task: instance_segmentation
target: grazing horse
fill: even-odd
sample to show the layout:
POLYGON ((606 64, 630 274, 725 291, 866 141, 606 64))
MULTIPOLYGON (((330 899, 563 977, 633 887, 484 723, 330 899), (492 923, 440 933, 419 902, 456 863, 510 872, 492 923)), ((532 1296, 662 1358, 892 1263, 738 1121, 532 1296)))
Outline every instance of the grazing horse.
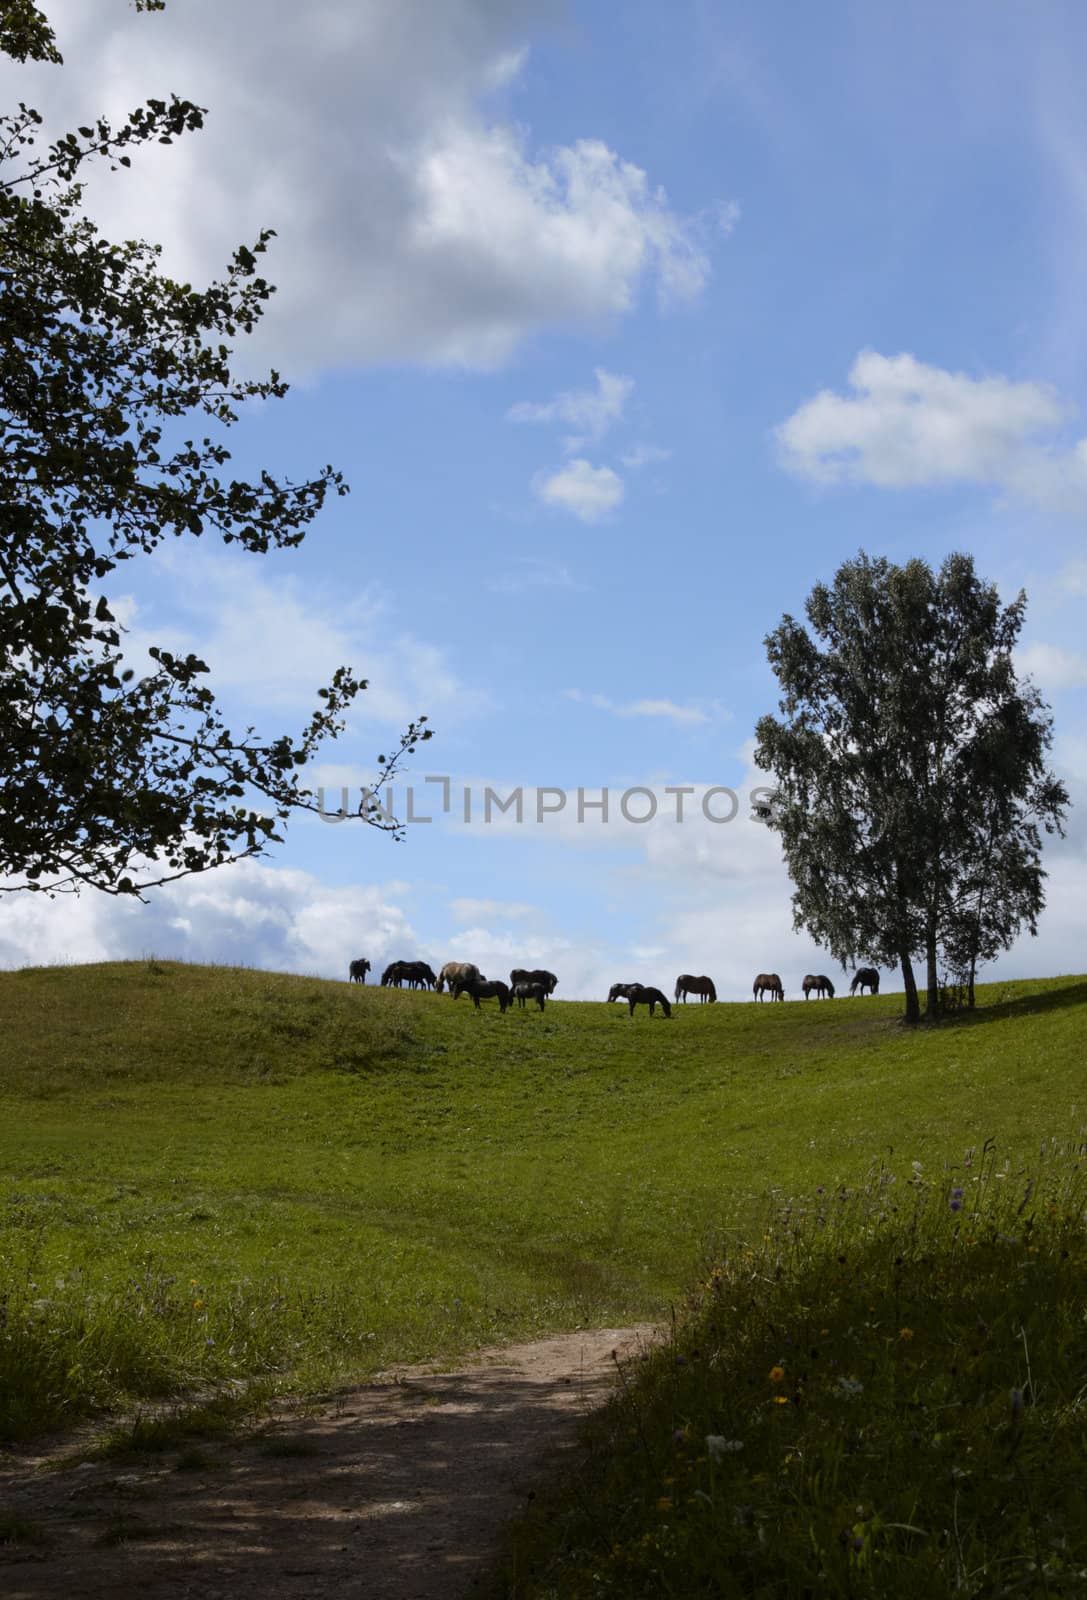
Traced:
POLYGON ((685 1004, 688 993, 699 995, 701 1003, 715 1003, 717 998, 715 986, 712 979, 704 975, 695 977, 689 974, 682 974, 677 979, 675 989, 675 998, 677 1002, 682 998, 685 1004))
POLYGON ((408 963, 402 963, 403 971, 402 976, 407 979, 410 988, 434 988, 437 983, 437 978, 427 963, 420 961, 408 963))
POLYGON ((651 1018, 658 1004, 662 1007, 665 1017, 671 1018, 671 1005, 663 993, 657 988, 644 986, 640 984, 633 984, 628 986, 629 1015, 633 1017, 636 1004, 648 1004, 651 1018))
POLYGON ((406 963, 402 961, 398 961, 389 964, 383 973, 380 982, 382 987, 394 986, 399 987, 405 975, 406 963))
POLYGON ((544 969, 513 969, 510 974, 510 984, 514 987, 521 983, 537 983, 543 986, 546 996, 551 995, 559 980, 554 974, 544 969))
POLYGON ((826 997, 835 998, 835 988, 830 979, 824 975, 815 975, 807 974, 804 979, 802 986, 805 999, 809 998, 811 992, 815 992, 818 998, 826 997))
POLYGON ((351 962, 349 969, 349 982, 365 984, 367 972, 371 970, 371 964, 368 959, 360 958, 351 962))
MULTIPOLYGON (((498 998, 500 1011, 503 1014, 511 1002, 510 988, 500 980, 477 979, 464 985, 465 991, 471 995, 476 1009, 480 1009, 480 1000, 488 998, 498 998)), ((453 993, 459 993, 459 989, 453 993)))
POLYGON ((524 1008, 528 1000, 535 1000, 542 1012, 545 1008, 545 998, 546 992, 544 987, 541 983, 519 982, 512 986, 512 997, 517 1000, 519 1007, 524 1008))
POLYGON ((753 997, 757 1000, 763 1000, 765 991, 769 993, 772 1000, 784 1001, 784 993, 780 976, 775 973, 760 973, 755 979, 753 987, 753 997))
POLYGON ((468 983, 481 981, 482 976, 477 966, 471 963, 461 962, 448 962, 442 967, 435 986, 440 994, 447 985, 454 1000, 468 983))
POLYGON ((635 984, 627 983, 616 983, 611 986, 607 999, 608 1003, 621 999, 629 999, 630 991, 635 988, 640 986, 635 984))
POLYGON ((850 990, 851 997, 859 991, 863 993, 866 987, 874 994, 878 994, 879 990, 880 976, 878 970, 874 968, 862 968, 857 971, 851 983, 850 990))

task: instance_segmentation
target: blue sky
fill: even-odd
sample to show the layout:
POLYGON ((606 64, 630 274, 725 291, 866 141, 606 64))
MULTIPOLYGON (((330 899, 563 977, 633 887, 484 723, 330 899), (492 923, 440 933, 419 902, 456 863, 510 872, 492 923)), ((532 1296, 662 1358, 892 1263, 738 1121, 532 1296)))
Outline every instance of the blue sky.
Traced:
MULTIPOLYGON (((414 771, 422 812, 425 775, 449 775, 455 791, 545 785, 611 791, 612 819, 482 826, 439 815, 397 845, 359 825, 299 821, 271 860, 176 887, 142 908, 99 899, 7 902, 0 946, 6 964, 156 953, 340 975, 353 955, 477 959, 492 975, 524 960, 559 971, 562 994, 590 996, 634 976, 670 987, 678 970, 708 971, 736 999, 758 969, 780 970, 788 993, 831 961, 791 931, 788 884, 773 839, 745 814, 721 826, 697 818, 700 790, 719 784, 750 794, 752 726, 777 701, 761 640, 860 547, 898 560, 968 549, 1009 600, 1022 585, 1031 599, 1022 655, 1056 712, 1055 762, 1076 795, 1087 777, 1084 713, 1087 477, 1084 284, 1087 279, 1087 14, 1071 1, 1024 8, 985 5, 585 4, 540 0, 175 1, 164 16, 138 17, 120 0, 66 0, 50 7, 67 62, 61 71, 5 69, 4 90, 45 108, 57 129, 174 89, 209 106, 207 131, 91 188, 104 230, 162 240, 171 269, 205 280, 262 224, 278 230, 267 267, 280 292, 245 361, 279 365, 295 384, 286 402, 252 409, 232 434, 238 467, 299 475, 331 460, 352 482, 296 552, 247 559, 203 545, 177 546, 122 576, 134 659, 152 642, 183 642, 205 656, 237 721, 297 726, 337 663, 350 662, 372 685, 315 778, 358 785, 408 717, 426 711, 436 731, 414 771), (625 788, 696 785, 694 822, 633 825, 614 814, 625 788)), ((1050 851, 1051 900, 1038 940, 1023 940, 996 969, 1007 976, 1087 969, 1081 909, 1087 884, 1087 837, 1075 811, 1068 841, 1050 851)))

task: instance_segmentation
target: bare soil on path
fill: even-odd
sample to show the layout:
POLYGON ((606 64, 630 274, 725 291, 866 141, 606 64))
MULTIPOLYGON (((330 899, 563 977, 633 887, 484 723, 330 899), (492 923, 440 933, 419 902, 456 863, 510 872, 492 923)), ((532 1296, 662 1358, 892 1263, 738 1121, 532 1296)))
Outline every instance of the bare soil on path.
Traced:
POLYGON ((0 1459, 0 1539, 16 1517, 41 1541, 0 1544, 0 1592, 6 1600, 111 1600, 131 1594, 142 1600, 319 1600, 332 1596, 372 1600, 459 1600, 485 1581, 498 1554, 502 1527, 575 1442, 579 1421, 608 1397, 616 1381, 615 1351, 625 1363, 650 1344, 655 1330, 648 1326, 588 1331, 478 1353, 459 1371, 441 1372, 427 1366, 394 1369, 365 1385, 304 1408, 280 1408, 254 1431, 209 1444, 197 1440, 188 1454, 179 1446, 164 1454, 63 1465, 22 1455, 0 1459))

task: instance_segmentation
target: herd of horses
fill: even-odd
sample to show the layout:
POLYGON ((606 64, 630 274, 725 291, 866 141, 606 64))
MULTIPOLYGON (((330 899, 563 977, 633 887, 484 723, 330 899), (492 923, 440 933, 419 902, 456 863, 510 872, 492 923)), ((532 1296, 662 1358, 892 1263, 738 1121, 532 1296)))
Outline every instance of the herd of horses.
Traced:
MULTIPOLYGON (((541 1012, 560 981, 556 975, 544 969, 512 969, 508 985, 500 980, 488 980, 474 963, 447 962, 437 976, 426 962, 392 961, 381 975, 380 986, 431 989, 441 994, 446 988, 455 1001, 463 992, 470 995, 477 1010, 482 999, 497 999, 502 1014, 516 1001, 522 1008, 533 1001, 541 1012)), ((635 982, 612 984, 607 1002, 627 999, 632 1017, 638 1004, 647 1004, 651 1018, 659 1004, 665 1017, 671 1017, 671 1004, 661 990, 635 982)), ((688 995, 697 995, 701 1003, 716 1003, 717 995, 713 980, 705 975, 681 974, 676 980, 674 1001, 686 1003, 688 995)), ((786 999, 781 978, 777 973, 761 973, 755 978, 752 994, 755 1001, 786 999)), ((835 998, 835 986, 828 976, 807 974, 801 985, 805 998, 835 998)), ((850 995, 867 992, 878 995, 880 979, 878 969, 866 967, 857 970, 850 985, 850 995)), ((364 984, 372 963, 361 957, 349 963, 349 981, 364 984)))

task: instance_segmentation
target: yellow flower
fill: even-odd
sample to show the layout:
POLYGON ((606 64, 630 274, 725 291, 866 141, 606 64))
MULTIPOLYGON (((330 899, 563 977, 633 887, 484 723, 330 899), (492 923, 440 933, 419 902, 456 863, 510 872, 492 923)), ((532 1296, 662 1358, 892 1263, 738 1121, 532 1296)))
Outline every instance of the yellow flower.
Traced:
POLYGON ((773 1397, 775 1403, 781 1405, 785 1405, 789 1403, 788 1397, 781 1395, 777 1395, 773 1397))
POLYGON ((775 1365, 769 1372, 769 1379, 773 1382, 780 1382, 785 1376, 784 1370, 780 1365, 775 1365))
POLYGON ((909 1341, 914 1337, 913 1330, 907 1327, 905 1327, 900 1330, 900 1339, 909 1341))
POLYGON ((203 1307, 204 1303, 202 1299, 198 1299, 193 1302, 193 1309, 199 1309, 203 1307))
POLYGON ((672 1508, 672 1500, 668 1497, 660 1497, 657 1502, 657 1510, 662 1513, 668 1513, 672 1508))

